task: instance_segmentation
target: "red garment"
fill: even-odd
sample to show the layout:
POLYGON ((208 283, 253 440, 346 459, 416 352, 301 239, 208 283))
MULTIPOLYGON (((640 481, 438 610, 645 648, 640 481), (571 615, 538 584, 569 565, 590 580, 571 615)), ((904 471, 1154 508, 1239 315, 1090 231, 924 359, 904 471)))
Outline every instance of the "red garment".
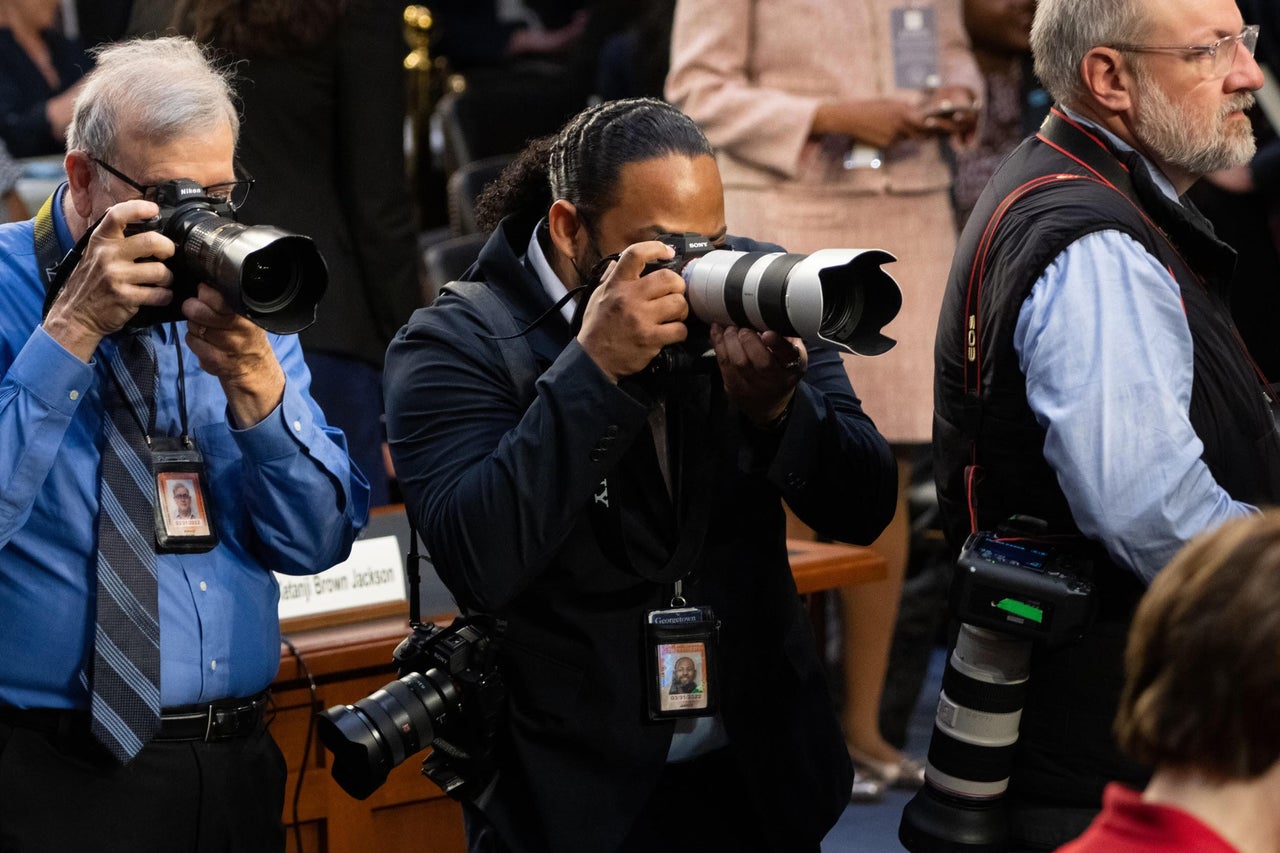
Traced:
POLYGON ((1240 853, 1218 834, 1201 821, 1183 810, 1155 803, 1143 802, 1140 793, 1118 783, 1110 783, 1104 791, 1103 810, 1080 838, 1060 848, 1057 853, 1180 853, 1240 853))

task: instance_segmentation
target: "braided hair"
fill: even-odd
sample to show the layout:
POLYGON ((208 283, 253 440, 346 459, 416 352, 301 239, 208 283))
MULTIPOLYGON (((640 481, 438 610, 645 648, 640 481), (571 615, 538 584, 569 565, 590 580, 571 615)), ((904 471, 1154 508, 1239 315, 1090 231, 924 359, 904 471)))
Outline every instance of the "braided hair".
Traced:
POLYGON ((714 150, 694 121, 665 101, 653 98, 633 98, 606 101, 581 111, 563 127, 559 133, 533 140, 478 197, 476 218, 481 229, 493 230, 502 218, 515 214, 541 216, 557 198, 571 201, 589 222, 616 203, 616 189, 623 165, 671 155, 714 156, 714 150))

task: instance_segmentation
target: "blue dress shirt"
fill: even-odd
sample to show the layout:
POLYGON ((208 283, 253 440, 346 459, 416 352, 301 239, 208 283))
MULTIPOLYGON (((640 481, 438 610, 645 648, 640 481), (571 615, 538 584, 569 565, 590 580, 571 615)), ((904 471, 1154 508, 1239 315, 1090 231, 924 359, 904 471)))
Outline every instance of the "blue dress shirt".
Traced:
MULTIPOLYGON (((342 433, 326 425, 321 411, 308 395, 309 377, 296 336, 269 336, 287 379, 280 407, 260 423, 242 431, 228 425, 225 396, 218 379, 202 371, 190 351, 181 346, 190 431, 204 457, 219 545, 205 554, 160 554, 157 561, 161 647, 161 701, 165 707, 250 695, 270 685, 279 664, 278 587, 272 571, 307 575, 344 560, 368 513, 368 484, 348 458, 342 433)), ((0 706, 83 709, 89 700, 84 673, 91 658, 96 596, 96 525, 105 358, 85 364, 54 341, 40 326, 45 284, 33 248, 33 221, 0 226, 0 613, 0 706)), ((151 328, 157 352, 157 435, 179 435, 177 368, 180 349, 166 326, 151 328)), ((63 252, 73 244, 60 208, 65 186, 55 193, 55 224, 63 252)))
MULTIPOLYGON (((1056 474, 1080 531, 1105 545, 1112 558, 1148 583, 1190 537, 1256 509, 1234 499, 1216 482, 1202 458, 1203 446, 1189 420, 1193 376, 1192 341, 1176 280, 1138 241, 1117 230, 1105 230, 1083 236, 1060 253, 1035 283, 1018 316, 1013 342, 1026 380, 1028 403, 1047 434, 1044 454, 1056 474)), ((1148 162, 1153 177, 1169 198, 1178 200, 1173 186, 1148 162)), ((1107 132, 1111 142, 1126 152, 1131 148, 1107 132)))

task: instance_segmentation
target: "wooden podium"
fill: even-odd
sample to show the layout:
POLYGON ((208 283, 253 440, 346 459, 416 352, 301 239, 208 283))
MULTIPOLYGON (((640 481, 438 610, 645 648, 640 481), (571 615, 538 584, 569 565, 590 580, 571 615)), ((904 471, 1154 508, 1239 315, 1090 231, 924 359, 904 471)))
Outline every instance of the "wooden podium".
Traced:
MULTIPOLYGON (((332 779, 329 768, 330 755, 312 734, 309 746, 306 737, 315 711, 359 700, 395 678, 390 653, 407 634, 407 604, 398 615, 385 615, 385 611, 346 623, 314 626, 314 619, 282 626, 286 638, 305 663, 305 669, 287 645, 282 645, 280 671, 272 688, 275 712, 270 728, 284 753, 289 770, 284 819, 288 833, 287 850, 295 852, 295 831, 305 853, 367 853, 401 849, 431 850, 435 853, 464 853, 465 845, 460 808, 419 772, 424 753, 410 757, 393 770, 384 784, 363 802, 350 797, 332 779)), ((792 540, 787 544, 797 588, 803 594, 884 578, 885 560, 871 549, 845 545, 792 540)), ((446 622, 453 614, 432 614, 446 622)))

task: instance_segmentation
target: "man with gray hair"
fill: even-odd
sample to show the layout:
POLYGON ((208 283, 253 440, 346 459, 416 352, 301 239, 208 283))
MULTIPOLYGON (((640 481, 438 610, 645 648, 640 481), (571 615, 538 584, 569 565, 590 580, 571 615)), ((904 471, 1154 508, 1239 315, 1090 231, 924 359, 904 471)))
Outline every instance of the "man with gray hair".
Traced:
POLYGON ((1036 72, 1058 103, 1038 133, 1024 142, 993 176, 965 229, 953 265, 936 341, 934 453, 946 533, 956 549, 973 530, 996 530, 1015 514, 1039 520, 1029 528, 1091 560, 1099 612, 1082 640, 1064 649, 1036 648, 1008 793, 1014 849, 1051 850, 1081 832, 1100 805, 1104 783, 1116 779, 1140 788, 1147 771, 1120 758, 1111 738, 1126 630, 1140 592, 1190 537, 1280 498, 1280 442, 1268 405, 1276 399, 1251 361, 1231 321, 1226 290, 1235 256, 1182 195, 1202 174, 1249 161, 1255 146, 1245 112, 1264 81, 1252 55, 1258 31, 1245 25, 1233 0, 1039 0, 1032 32, 1036 72))
POLYGON ((127 227, 159 215, 163 185, 200 199, 230 217, 252 183, 234 167, 238 124, 228 77, 186 38, 123 42, 103 49, 76 102, 64 164, 67 178, 32 220, 0 226, 0 612, 0 847, 21 853, 83 849, 281 852, 285 767, 262 716, 279 661, 278 587, 272 572, 315 573, 344 559, 367 513, 367 484, 307 391, 309 379, 296 338, 270 335, 233 310, 229 298, 203 282, 178 288, 169 264, 176 243, 159 230, 127 227), (210 530, 167 529, 163 502, 178 477, 198 499, 210 530))

